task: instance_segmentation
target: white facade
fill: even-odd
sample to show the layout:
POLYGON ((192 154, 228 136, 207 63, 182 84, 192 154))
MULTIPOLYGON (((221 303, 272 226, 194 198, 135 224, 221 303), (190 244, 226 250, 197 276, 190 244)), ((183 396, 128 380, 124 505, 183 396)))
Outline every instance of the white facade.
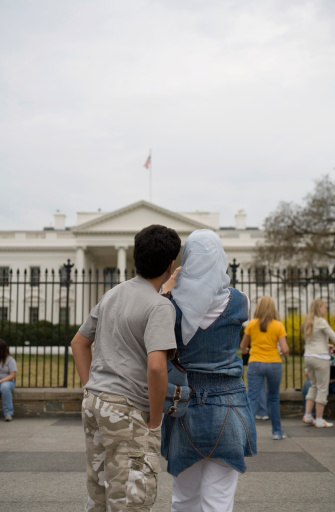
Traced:
POLYGON ((119 268, 122 275, 124 268, 131 272, 133 268, 132 252, 135 234, 149 224, 163 224, 176 230, 180 236, 183 244, 189 234, 196 229, 207 228, 212 229, 219 235, 230 262, 235 258, 239 262, 250 265, 252 258, 252 253, 257 241, 261 240, 263 233, 259 230, 246 227, 246 215, 243 211, 236 214, 236 228, 220 228, 219 214, 206 212, 176 213, 145 201, 141 201, 111 213, 97 212, 78 212, 76 226, 65 227, 65 215, 58 212, 54 215, 54 227, 33 231, 0 231, 0 267, 8 266, 15 272, 39 265, 42 274, 47 269, 57 271, 69 258, 79 272, 83 269, 102 270, 107 267, 119 268))
MULTIPOLYGON (((264 234, 260 229, 247 227, 246 213, 242 209, 235 214, 235 227, 220 227, 220 215, 214 212, 196 212, 176 213, 145 201, 141 201, 112 212, 78 212, 75 226, 67 227, 64 213, 56 212, 54 218, 54 227, 33 231, 0 231, 0 333, 2 320, 14 322, 32 323, 36 320, 47 320, 53 323, 64 322, 64 315, 69 312, 70 324, 79 324, 110 286, 118 280, 131 277, 134 271, 133 254, 134 235, 143 228, 151 224, 162 224, 176 230, 184 243, 189 234, 197 229, 209 228, 217 233, 227 254, 229 264, 235 260, 239 264, 238 275, 238 287, 249 294, 253 311, 259 297, 265 294, 273 296, 281 315, 286 316, 292 311, 305 313, 308 305, 314 296, 327 296, 330 312, 335 312, 335 291, 333 281, 314 285, 313 280, 306 286, 298 286, 288 279, 284 291, 282 278, 272 277, 273 285, 269 284, 266 273, 267 286, 263 286, 261 274, 245 272, 252 266, 253 252, 257 243, 262 241, 264 234), (68 295, 59 273, 68 259, 73 265, 71 272, 71 284, 68 295), (244 269, 244 278, 239 272, 244 269), (250 287, 250 278, 253 283, 250 287)), ((176 267, 180 264, 181 254, 176 260, 176 267)))
MULTIPOLYGON (((236 227, 228 228, 220 228, 219 214, 210 212, 201 212, 175 213, 143 200, 113 212, 78 212, 76 226, 66 227, 66 216, 58 211, 54 216, 54 227, 33 231, 0 231, 0 285, 0 317, 14 321, 28 322, 38 318, 58 322, 66 300, 66 287, 59 285, 59 272, 68 259, 74 264, 71 277, 80 283, 84 269, 87 282, 90 269, 93 282, 96 276, 120 271, 120 280, 124 280, 125 270, 130 277, 134 269, 132 254, 135 234, 144 227, 153 224, 161 224, 175 229, 181 238, 183 244, 190 233, 197 229, 206 228, 213 229, 219 236, 231 264, 234 259, 246 268, 251 264, 253 250, 257 242, 262 239, 263 233, 257 229, 247 228, 245 211, 241 211, 236 214, 236 227), (6 285, 6 275, 11 270, 13 283, 19 273, 20 286, 14 288, 6 285), (30 286, 36 272, 40 272, 37 286, 30 286), (49 282, 53 279, 58 283, 53 289, 49 282), (42 285, 44 281, 48 283, 48 287, 42 285)), ((79 323, 103 292, 93 285, 87 290, 79 285, 76 293, 72 288, 69 297, 71 323, 79 323)), ((180 264, 180 254, 175 264, 180 264)))

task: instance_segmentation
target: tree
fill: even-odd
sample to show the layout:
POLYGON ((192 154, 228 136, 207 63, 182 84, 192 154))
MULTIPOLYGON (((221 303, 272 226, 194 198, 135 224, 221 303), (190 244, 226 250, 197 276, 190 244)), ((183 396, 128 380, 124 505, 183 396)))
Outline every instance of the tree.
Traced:
POLYGON ((326 175, 316 182, 315 190, 304 198, 304 204, 300 206, 292 203, 280 202, 277 209, 266 218, 264 224, 265 241, 257 246, 256 253, 256 261, 270 264, 277 263, 313 265, 323 266, 335 258, 335 182, 330 179, 329 175, 326 175))

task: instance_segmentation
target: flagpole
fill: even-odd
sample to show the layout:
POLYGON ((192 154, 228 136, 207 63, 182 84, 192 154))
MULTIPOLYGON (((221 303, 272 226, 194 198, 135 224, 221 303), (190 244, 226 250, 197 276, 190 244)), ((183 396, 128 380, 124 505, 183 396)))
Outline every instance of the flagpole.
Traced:
POLYGON ((149 170, 149 202, 152 202, 152 148, 151 150, 150 148, 148 157, 144 165, 145 168, 149 170))
POLYGON ((149 174, 149 202, 152 202, 152 149, 150 149, 149 153, 150 157, 149 174))

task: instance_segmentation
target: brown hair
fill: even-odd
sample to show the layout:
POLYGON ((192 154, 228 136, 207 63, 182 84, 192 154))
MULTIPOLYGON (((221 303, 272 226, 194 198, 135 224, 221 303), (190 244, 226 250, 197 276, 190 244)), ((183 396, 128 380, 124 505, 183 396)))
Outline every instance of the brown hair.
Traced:
POLYGON ((301 330, 305 339, 311 336, 313 331, 315 317, 320 317, 320 307, 325 304, 325 301, 321 299, 316 299, 311 302, 308 312, 308 313, 304 321, 301 326, 301 330))
POLYGON ((7 358, 10 354, 9 353, 9 349, 7 343, 2 339, 0 339, 0 362, 3 366, 5 363, 7 358))
POLYGON ((269 323, 274 319, 278 319, 278 314, 272 297, 268 296, 263 296, 258 302, 254 314, 254 318, 259 318, 259 324, 261 332, 266 332, 269 323))

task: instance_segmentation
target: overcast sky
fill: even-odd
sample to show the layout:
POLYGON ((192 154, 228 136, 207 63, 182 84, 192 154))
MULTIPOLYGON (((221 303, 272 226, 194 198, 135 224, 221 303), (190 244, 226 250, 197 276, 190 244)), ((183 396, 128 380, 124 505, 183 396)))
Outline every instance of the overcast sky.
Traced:
POLYGON ((153 203, 175 211, 220 211, 222 226, 234 225, 234 216, 238 209, 246 209, 248 226, 261 226, 265 218, 282 200, 298 202, 314 188, 314 181, 327 173, 335 178, 335 1, 329 0, 0 0, 0 138, 1 174, 0 229, 40 229, 51 224, 55 210, 67 214, 67 225, 74 225, 76 211, 112 211, 142 199, 149 200, 149 171, 143 166, 152 147, 153 203))

